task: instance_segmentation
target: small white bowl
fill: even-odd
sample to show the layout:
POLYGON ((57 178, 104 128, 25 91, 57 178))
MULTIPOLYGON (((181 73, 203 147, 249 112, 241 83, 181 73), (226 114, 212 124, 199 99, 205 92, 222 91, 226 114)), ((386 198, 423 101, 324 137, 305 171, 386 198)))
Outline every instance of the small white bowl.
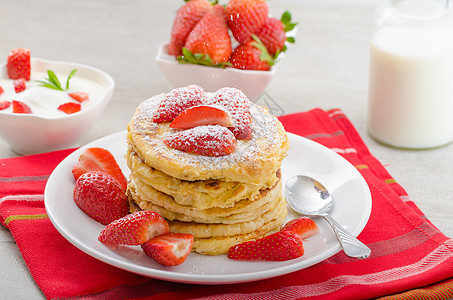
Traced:
MULTIPOLYGON (((174 88, 186 86, 192 84, 200 85, 206 92, 214 92, 223 87, 234 87, 243 91, 251 101, 257 100, 263 93, 273 77, 275 73, 278 62, 272 67, 270 71, 263 71, 243 70, 232 68, 226 68, 224 69, 193 64, 180 64, 175 57, 168 54, 167 48, 168 44, 164 44, 159 47, 158 52, 155 58, 159 67, 167 79, 174 88)), ((279 57, 278 61, 282 60, 279 57)))
MULTIPOLYGON (((57 73, 67 74, 73 69, 77 69, 76 76, 98 83, 102 88, 101 96, 97 99, 90 99, 93 103, 80 111, 76 113, 54 117, 49 117, 32 114, 23 114, 0 111, 0 137, 4 139, 10 146, 13 151, 23 155, 35 154, 57 150, 75 146, 80 139, 86 134, 104 110, 110 100, 115 84, 111 76, 100 70, 92 67, 80 64, 65 62, 61 62, 32 58, 31 61, 31 68, 32 72, 45 72, 49 69, 57 73)), ((0 64, 0 78, 7 79, 6 64, 0 64)))

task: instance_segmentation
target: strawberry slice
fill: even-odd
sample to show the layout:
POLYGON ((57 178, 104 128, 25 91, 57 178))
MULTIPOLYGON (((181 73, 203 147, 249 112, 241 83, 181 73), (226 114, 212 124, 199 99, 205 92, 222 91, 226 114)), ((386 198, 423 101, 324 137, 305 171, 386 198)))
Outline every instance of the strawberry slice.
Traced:
POLYGON ((232 117, 234 122, 234 126, 229 128, 233 133, 237 139, 250 139, 252 134, 250 125, 251 121, 251 115, 249 109, 251 105, 250 101, 247 97, 241 90, 234 88, 229 87, 225 87, 220 89, 216 91, 214 95, 210 100, 209 104, 214 105, 219 105, 225 107, 232 117))
POLYGON ((75 185, 73 196, 74 201, 77 206, 90 217, 101 224, 106 225, 114 221, 127 215, 129 211, 129 204, 127 196, 125 192, 118 184, 116 179, 107 173, 99 171, 92 171, 84 174, 80 176, 75 185))
POLYGON ((89 94, 85 92, 74 92, 72 93, 68 93, 69 96, 75 100, 79 102, 89 101, 89 94))
POLYGON ((19 93, 25 90, 26 88, 26 82, 24 78, 20 78, 18 79, 13 81, 13 85, 16 93, 19 93))
POLYGON ((32 111, 30 107, 26 104, 20 101, 14 100, 12 102, 13 109, 13 113, 21 113, 28 114, 32 113, 32 111))
POLYGON ((73 175, 76 180, 83 174, 92 171, 102 171, 109 174, 115 178, 122 189, 126 191, 127 185, 127 180, 118 164, 115 159, 113 155, 107 149, 96 147, 87 148, 80 156, 75 166, 73 167, 72 172, 73 175))
POLYGON ((202 87, 195 85, 191 85, 175 89, 174 89, 165 95, 156 111, 153 116, 153 122, 170 122, 174 120, 180 113, 189 108, 195 106, 205 104, 207 103, 207 96, 202 87))
POLYGON ((208 125, 204 126, 200 126, 182 131, 169 132, 164 138, 163 141, 169 147, 179 150, 207 156, 221 156, 230 154, 234 151, 236 139, 232 133, 228 128, 217 125, 208 125))
POLYGON ((78 103, 71 102, 67 102, 67 103, 62 104, 58 107, 58 111, 59 110, 67 114, 72 114, 80 111, 81 109, 81 105, 78 103))
POLYGON ((263 238, 238 244, 230 248, 228 252, 228 256, 230 259, 241 260, 263 260, 282 261, 294 259, 303 255, 304 253, 304 249, 302 240, 296 233, 289 231, 280 231, 263 238))
POLYGON ((144 211, 138 211, 116 220, 105 227, 100 233, 98 240, 103 243, 108 243, 128 245, 140 245, 159 235, 169 232, 169 226, 166 220, 157 213, 149 210, 144 211))
POLYGON ((230 115, 224 108, 208 105, 200 105, 188 109, 182 112, 179 116, 174 119, 170 125, 171 128, 185 129, 189 129, 195 127, 205 125, 218 125, 222 126, 229 127, 233 126, 233 121, 230 115))
POLYGON ((141 245, 142 248, 145 254, 152 258, 157 262, 165 266, 174 266, 182 264, 190 253, 192 249, 194 238, 194 236, 190 234, 178 233, 167 233, 156 237, 141 245))
POLYGON ((30 72, 31 68, 30 59, 30 49, 16 48, 9 52, 7 60, 7 72, 10 79, 16 79, 23 78, 28 81, 30 78, 30 72))
POLYGON ((9 108, 11 104, 11 102, 6 100, 2 100, 4 101, 0 101, 0 110, 3 110, 9 108))
POLYGON ((0 95, 2 95, 4 91, 4 90, 0 85, 0 95))
POLYGON ((302 238, 300 239, 305 239, 315 235, 319 233, 319 228, 315 222, 311 219, 307 217, 298 217, 300 218, 293 219, 287 222, 281 229, 281 231, 291 231, 296 233, 302 238))

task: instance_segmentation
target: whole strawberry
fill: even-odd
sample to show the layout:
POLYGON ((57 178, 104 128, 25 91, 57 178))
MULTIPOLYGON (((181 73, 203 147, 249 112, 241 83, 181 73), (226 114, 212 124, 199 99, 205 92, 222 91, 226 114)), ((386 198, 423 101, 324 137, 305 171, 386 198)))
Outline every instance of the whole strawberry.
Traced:
POLYGON ((187 152, 208 156, 221 156, 230 154, 235 150, 236 140, 233 134, 228 128, 218 125, 206 125, 180 131, 169 132, 163 139, 163 141, 168 147, 187 152))
POLYGON ((231 63, 234 68, 248 70, 255 70, 268 71, 274 63, 274 59, 268 52, 266 48, 260 40, 254 35, 253 38, 254 40, 247 42, 246 44, 240 45, 234 50, 230 60, 231 63))
POLYGON ((269 17, 263 27, 254 33, 261 41, 267 49, 270 55, 274 56, 280 52, 286 51, 285 42, 287 41, 293 44, 295 41, 293 37, 287 37, 286 32, 293 30, 297 23, 291 23, 291 14, 287 11, 283 13, 283 14, 280 20, 273 18, 269 17))
POLYGON ((186 4, 179 9, 174 20, 172 29, 171 34, 170 42, 168 46, 168 54, 178 56, 182 54, 182 49, 188 36, 194 27, 205 14, 211 9, 213 5, 207 0, 191 0, 186 2, 186 4))
POLYGON ((174 266, 182 264, 190 253, 191 252, 194 240, 194 236, 190 234, 178 233, 165 233, 167 234, 160 235, 152 239, 141 245, 143 250, 146 255, 152 258, 157 262, 165 266, 174 266))
POLYGON ((265 0, 230 0, 227 5, 225 10, 226 12, 228 26, 236 40, 241 44, 245 44, 252 39, 251 35, 262 27, 265 23, 268 16, 268 7, 265 0))
POLYGON ((7 71, 9 79, 18 79, 23 78, 28 81, 30 78, 31 67, 30 58, 30 49, 16 48, 9 52, 7 60, 7 71))
POLYGON ((129 210, 129 205, 127 197, 124 191, 120 186, 115 178, 105 172, 95 171, 85 173, 78 178, 75 185, 73 196, 74 201, 78 207, 90 217, 101 224, 106 225, 117 219, 121 218, 128 214, 129 210))
POLYGON ((166 220, 157 213, 149 210, 138 211, 116 220, 107 225, 99 234, 98 240, 103 243, 109 243, 127 245, 140 245, 159 235, 169 232, 169 226, 166 220))
MULTIPOLYGON (((225 20, 223 5, 215 5, 209 12, 204 15, 202 19, 198 22, 188 36, 184 46, 189 51, 196 56, 196 54, 203 54, 203 60, 208 61, 202 64, 212 65, 216 65, 224 63, 228 61, 232 52, 231 39, 228 32, 228 27, 225 20)), ((196 61, 191 61, 189 58, 188 62, 195 63, 199 63, 196 61)))
POLYGON ((257 240, 241 243, 230 248, 228 252, 228 256, 230 259, 243 260, 262 260, 283 261, 297 258, 304 254, 304 249, 302 240, 297 233, 289 231, 280 231, 257 240))

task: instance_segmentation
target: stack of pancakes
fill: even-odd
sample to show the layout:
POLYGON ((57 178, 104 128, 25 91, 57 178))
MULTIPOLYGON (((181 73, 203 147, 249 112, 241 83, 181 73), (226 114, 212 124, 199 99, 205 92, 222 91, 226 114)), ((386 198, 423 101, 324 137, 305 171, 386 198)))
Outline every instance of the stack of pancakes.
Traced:
POLYGON ((167 123, 153 123, 153 115, 165 94, 161 94, 148 99, 140 104, 128 126, 127 143, 128 141, 127 164, 131 171, 128 187, 128 194, 131 205, 131 212, 139 210, 154 210, 168 220, 171 232, 189 233, 195 236, 193 250, 202 254, 214 255, 227 253, 229 248, 238 243, 259 238, 278 230, 284 222, 287 212, 286 202, 283 196, 280 168, 289 146, 286 132, 278 119, 270 115, 265 108, 254 104, 250 106, 252 138, 248 140, 237 140, 236 149, 232 154, 215 157, 199 155, 172 149, 163 143, 163 137, 172 130, 167 123))

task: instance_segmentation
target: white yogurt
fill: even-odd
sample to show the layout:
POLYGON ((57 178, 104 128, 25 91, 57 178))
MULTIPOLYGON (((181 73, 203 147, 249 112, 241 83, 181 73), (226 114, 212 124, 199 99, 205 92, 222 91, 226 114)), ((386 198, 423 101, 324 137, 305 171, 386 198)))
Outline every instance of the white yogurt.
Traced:
MULTIPOLYGON (((80 103, 68 95, 68 93, 77 92, 85 92, 89 94, 89 100, 81 103, 82 110, 92 105, 102 97, 104 90, 101 85, 91 80, 78 76, 77 72, 71 77, 68 91, 61 91, 43 87, 36 80, 44 81, 48 74, 44 72, 32 72, 30 80, 26 82, 26 88, 23 92, 16 93, 13 84, 13 80, 5 78, 0 78, 0 86, 5 90, 0 96, 0 101, 7 100, 9 101, 16 100, 23 102, 31 108, 33 114, 44 117, 60 117, 67 114, 57 109, 60 105, 69 102, 80 103)), ((62 87, 65 88, 67 76, 69 74, 63 74, 55 73, 60 81, 62 87)), ((0 113, 8 112, 12 113, 12 105, 7 109, 1 110, 0 113)))
POLYGON ((370 75, 368 121, 368 128, 370 135, 380 141, 397 147, 410 148, 428 148, 440 146, 453 141, 453 28, 425 27, 389 27, 380 29, 371 41, 370 60, 370 75))

